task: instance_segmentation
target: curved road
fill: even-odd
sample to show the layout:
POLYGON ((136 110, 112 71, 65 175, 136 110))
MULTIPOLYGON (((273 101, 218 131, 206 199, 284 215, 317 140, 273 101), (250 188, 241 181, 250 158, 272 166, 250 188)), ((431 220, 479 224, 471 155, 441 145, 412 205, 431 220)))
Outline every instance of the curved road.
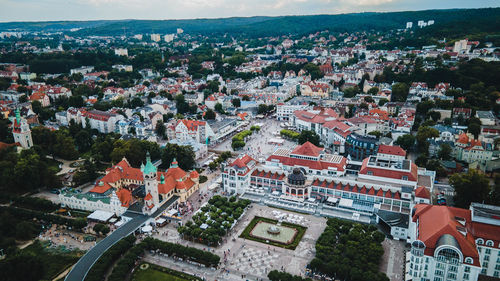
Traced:
POLYGON ((92 266, 99 258, 103 253, 117 242, 123 238, 131 234, 143 224, 151 217, 143 215, 138 215, 128 222, 123 225, 117 229, 111 234, 102 240, 98 243, 85 254, 75 265, 71 270, 69 274, 66 276, 65 281, 82 281, 85 277, 92 266))

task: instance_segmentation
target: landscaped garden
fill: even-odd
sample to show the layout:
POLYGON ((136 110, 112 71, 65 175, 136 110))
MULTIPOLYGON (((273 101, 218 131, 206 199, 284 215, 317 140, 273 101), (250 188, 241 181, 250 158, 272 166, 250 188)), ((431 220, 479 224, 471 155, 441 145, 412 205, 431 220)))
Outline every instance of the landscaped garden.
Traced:
POLYGON ((298 225, 285 222, 280 223, 276 220, 256 216, 243 231, 240 237, 271 245, 293 250, 297 247, 307 228, 303 226, 298 225))
POLYGON ((246 207, 250 204, 250 200, 239 200, 235 197, 214 196, 209 200, 207 205, 203 206, 199 211, 192 216, 192 220, 188 221, 185 225, 178 228, 178 232, 182 235, 184 239, 190 240, 211 246, 219 244, 228 231, 237 221, 243 213, 246 207))
POLYGON ((197 280, 195 281, 202 280, 200 278, 177 271, 167 268, 162 267, 152 264, 147 263, 143 263, 137 268, 131 280, 134 281, 152 281, 150 280, 159 281, 186 281, 197 280))

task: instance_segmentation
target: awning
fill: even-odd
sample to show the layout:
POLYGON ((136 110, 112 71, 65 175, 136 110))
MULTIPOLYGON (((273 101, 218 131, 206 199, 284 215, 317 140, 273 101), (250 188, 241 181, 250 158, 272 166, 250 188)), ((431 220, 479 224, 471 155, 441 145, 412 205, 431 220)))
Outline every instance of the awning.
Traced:
POLYGON ((328 203, 331 203, 336 204, 338 201, 338 199, 334 197, 328 197, 327 200, 328 203))
POLYGON ((344 198, 341 198, 339 204, 339 206, 344 207, 352 208, 353 204, 353 200, 344 198))
POLYGON ((108 222, 114 215, 115 214, 110 212, 99 210, 97 210, 88 216, 87 215, 87 219, 102 222, 108 222))

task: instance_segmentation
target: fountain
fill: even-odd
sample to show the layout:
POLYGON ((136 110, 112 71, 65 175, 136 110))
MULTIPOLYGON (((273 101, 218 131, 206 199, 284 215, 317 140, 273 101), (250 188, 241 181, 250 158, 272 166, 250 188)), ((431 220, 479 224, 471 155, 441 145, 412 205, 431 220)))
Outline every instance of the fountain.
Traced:
POLYGON ((279 235, 281 231, 280 228, 279 229, 276 225, 272 225, 268 227, 267 232, 268 233, 272 235, 279 235))

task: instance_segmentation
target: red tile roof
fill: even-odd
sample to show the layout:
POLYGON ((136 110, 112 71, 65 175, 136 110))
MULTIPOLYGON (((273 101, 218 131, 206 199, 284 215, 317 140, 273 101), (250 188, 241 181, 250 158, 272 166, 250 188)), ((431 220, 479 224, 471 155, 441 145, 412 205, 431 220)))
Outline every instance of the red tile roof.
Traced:
POLYGON ((378 153, 388 154, 393 155, 402 156, 406 156, 406 151, 404 150, 399 146, 381 145, 380 144, 378 151, 378 153))
POLYGON ((387 169, 376 167, 368 166, 369 157, 363 160, 361 168, 358 174, 367 175, 369 171, 373 174, 371 176, 388 178, 397 179, 401 180, 403 176, 408 176, 408 181, 412 181, 416 182, 418 179, 418 167, 412 162, 410 166, 410 171, 402 171, 387 169))
POLYGON ((434 250, 438 247, 437 242, 443 235, 448 234, 455 238, 459 245, 464 257, 469 257, 473 258, 473 265, 480 266, 479 257, 474 238, 471 231, 467 231, 465 235, 458 230, 461 229, 466 230, 471 228, 471 211, 469 210, 445 206, 421 204, 417 204, 412 219, 414 222, 419 221, 418 228, 418 235, 417 239, 421 240, 426 245, 425 254, 430 256, 434 256, 434 250), (465 220, 465 226, 461 224, 457 218, 461 218, 465 220))
POLYGON ((303 144, 299 146, 296 147, 291 153, 291 154, 318 157, 320 154, 324 149, 316 146, 310 142, 308 141, 303 144))
POLYGON ((415 195, 416 197, 430 199, 431 195, 429 191, 426 187, 422 186, 419 186, 415 191, 415 195))
POLYGON ((116 193, 118 197, 121 202, 123 207, 129 207, 132 201, 132 195, 130 191, 124 188, 120 188, 122 189, 119 189, 117 193, 116 193))

